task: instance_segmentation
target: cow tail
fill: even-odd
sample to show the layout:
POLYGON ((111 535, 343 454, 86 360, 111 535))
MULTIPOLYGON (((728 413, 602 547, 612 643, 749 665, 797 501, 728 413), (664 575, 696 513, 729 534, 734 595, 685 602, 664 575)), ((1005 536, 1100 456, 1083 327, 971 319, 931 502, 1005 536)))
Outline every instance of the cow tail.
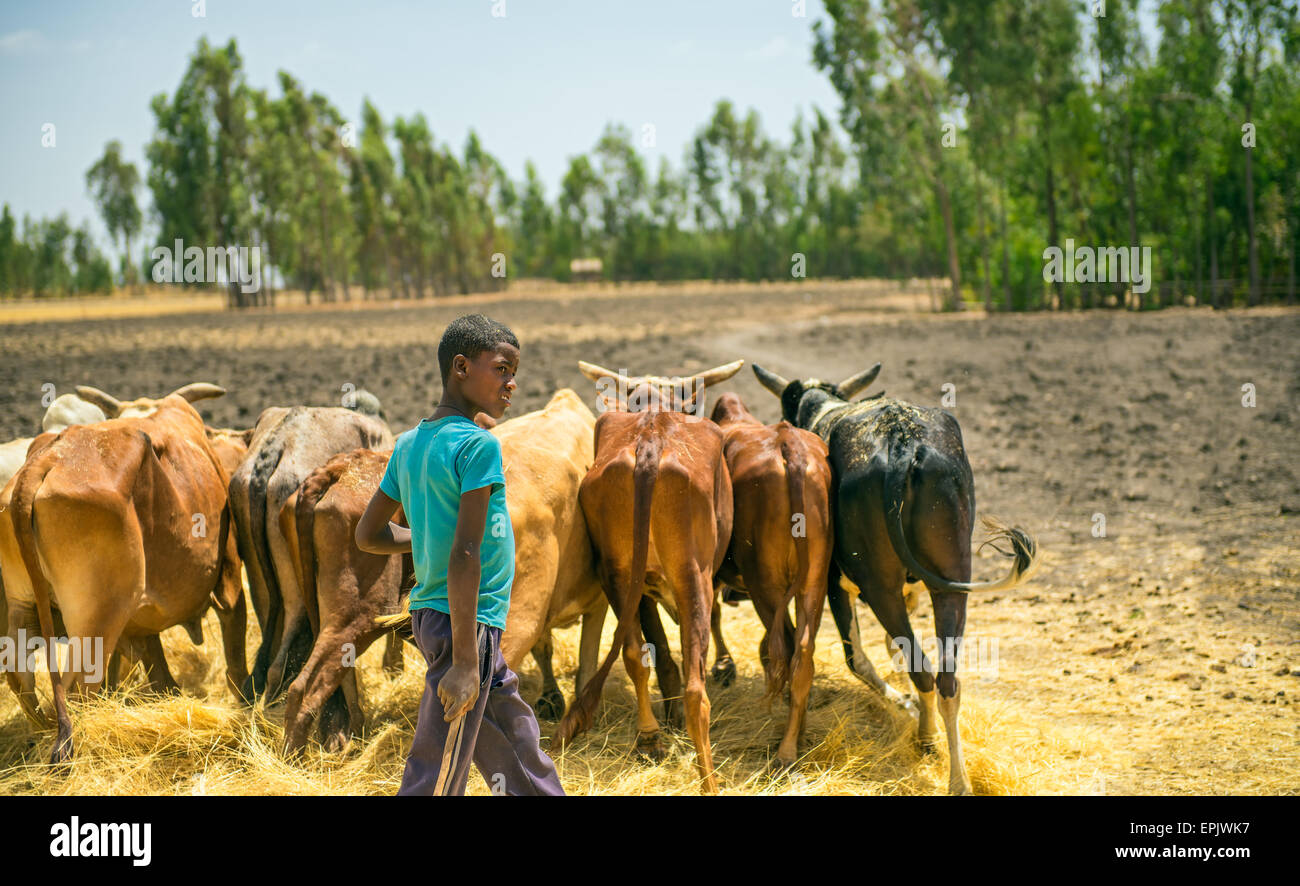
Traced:
POLYGON ((555 739, 561 749, 574 737, 590 728, 605 681, 626 640, 628 633, 637 617, 644 592, 649 543, 651 508, 654 487, 658 474, 662 442, 656 434, 650 434, 638 441, 633 478, 633 545, 629 593, 623 600, 611 648, 600 668, 580 691, 559 725, 555 739))
POLYGON ((807 534, 808 516, 806 512, 805 493, 808 464, 803 442, 798 439, 793 428, 783 423, 778 432, 780 451, 784 463, 791 516, 802 515, 804 532, 791 534, 796 554, 796 570, 793 579, 786 589, 769 630, 768 646, 767 693, 769 699, 775 698, 789 685, 793 650, 786 628, 789 602, 798 591, 807 585, 810 568, 807 534))
POLYGON ((890 452, 884 484, 886 512, 886 527, 892 545, 899 559, 911 574, 926 584, 932 591, 966 593, 974 591, 998 591, 1011 589, 1026 581, 1041 563, 1035 539, 1022 529, 1010 526, 990 517, 984 517, 983 524, 991 535, 986 543, 1013 560, 1009 573, 1001 579, 987 582, 968 582, 952 581, 933 572, 918 562, 910 548, 902 522, 902 511, 910 489, 911 471, 920 453, 918 446, 909 443, 890 452), (992 543, 1005 540, 1012 548, 1005 552, 992 543))
POLYGON ((304 602, 314 629, 319 632, 319 601, 317 592, 314 529, 315 509, 319 502, 339 478, 341 470, 331 470, 333 464, 328 464, 311 473, 303 483, 299 491, 295 509, 295 516, 298 545, 298 555, 301 571, 304 602))
POLYGON ((270 439, 259 449, 249 475, 249 520, 252 550, 267 589, 267 614, 254 671, 265 674, 271 663, 270 653, 282 614, 283 602, 278 580, 267 537, 267 487, 283 453, 283 444, 277 439, 270 439))
POLYGON ((66 695, 59 670, 51 607, 52 587, 42 568, 36 547, 34 501, 37 492, 51 466, 51 460, 38 458, 27 463, 18 473, 11 498, 10 517, 24 567, 29 577, 35 599, 41 633, 44 638, 57 724, 57 733, 51 762, 61 762, 70 759, 73 751, 70 719, 67 709, 66 695))

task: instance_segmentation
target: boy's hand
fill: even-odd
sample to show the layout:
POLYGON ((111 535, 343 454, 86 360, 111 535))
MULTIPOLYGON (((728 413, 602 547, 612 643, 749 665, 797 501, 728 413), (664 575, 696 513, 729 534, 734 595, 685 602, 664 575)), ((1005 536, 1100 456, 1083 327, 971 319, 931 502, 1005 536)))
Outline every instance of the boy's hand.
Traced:
POLYGON ((480 690, 477 664, 472 665, 453 663, 438 684, 437 691, 445 710, 444 720, 450 723, 465 713, 475 702, 480 690))

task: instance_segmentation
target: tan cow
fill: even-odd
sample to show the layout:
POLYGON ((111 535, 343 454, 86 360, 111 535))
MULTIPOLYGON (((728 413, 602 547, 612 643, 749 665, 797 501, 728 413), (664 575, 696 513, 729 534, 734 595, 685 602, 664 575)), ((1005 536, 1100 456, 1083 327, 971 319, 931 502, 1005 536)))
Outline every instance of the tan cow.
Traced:
MULTIPOLYGON (((10 643, 21 630, 40 634, 50 649, 55 629, 53 609, 58 607, 70 638, 103 640, 97 655, 106 658, 121 640, 140 642, 154 660, 162 660, 159 632, 191 621, 215 601, 222 623, 229 683, 237 688, 244 679, 244 602, 225 492, 229 476, 205 435, 204 424, 191 402, 224 394, 222 387, 192 383, 159 400, 143 398, 125 404, 91 388, 78 388, 78 394, 123 417, 37 437, 28 458, 7 489, 8 500, 0 500, 0 563, 5 574, 10 643)), ((87 685, 86 661, 61 678, 56 656, 49 657, 58 730, 51 761, 62 762, 72 758, 71 726, 66 707, 66 684, 87 685)), ((30 670, 6 674, 29 718, 40 727, 48 724, 38 705, 30 670)))
MULTIPOLYGON (((638 697, 638 751, 655 759, 662 756, 658 725, 651 706, 638 613, 644 613, 645 593, 678 614, 685 677, 684 702, 686 727, 695 745, 703 792, 717 793, 709 733, 710 710, 704 675, 714 599, 713 578, 726 553, 732 529, 732 489, 722 447, 723 431, 702 415, 704 389, 737 373, 744 361, 737 361, 685 379, 630 378, 584 362, 579 368, 608 394, 611 387, 617 388, 616 410, 603 413, 595 425, 595 461, 580 487, 579 500, 589 528, 605 593, 619 616, 612 649, 591 681, 584 687, 559 726, 555 740, 559 748, 590 727, 603 684, 620 649, 638 697)), ((655 658, 665 657, 668 647, 654 643, 655 658)))
MULTIPOLYGON (((551 630, 582 620, 577 688, 583 687, 594 671, 607 604, 595 574, 590 540, 578 500, 578 486, 592 464, 595 417, 574 391, 562 388, 543 409, 503 422, 491 430, 501 442, 507 504, 515 537, 516 569, 501 650, 509 667, 517 670, 530 649, 543 675, 543 693, 535 707, 542 716, 560 716, 564 700, 551 669, 551 630)), ((375 625, 374 616, 398 612, 409 589, 409 554, 402 558, 361 552, 352 541, 355 528, 381 478, 389 454, 361 450, 336 457, 309 477, 300 489, 297 514, 303 583, 318 612, 311 617, 318 636, 309 660, 290 687, 286 712, 286 753, 303 748, 313 720, 321 714, 327 747, 337 747, 347 739, 326 722, 328 698, 341 684, 348 707, 349 732, 356 733, 363 723, 353 676, 343 664, 342 649, 349 642, 357 655, 398 622, 390 619, 375 625), (397 568, 400 559, 408 562, 405 570, 397 568)))
POLYGON ((819 437, 783 421, 771 426, 762 424, 747 409, 738 395, 726 392, 717 400, 711 417, 724 431, 724 451, 732 482, 734 509, 733 531, 728 555, 717 578, 748 592, 767 632, 758 650, 766 673, 768 697, 773 698, 789 685, 791 694, 787 726, 775 760, 782 769, 794 766, 814 674, 815 640, 825 603, 833 543, 829 498, 832 481, 827 446, 819 437), (796 609, 796 625, 790 626, 788 606, 793 598, 796 609))
MULTIPOLYGON (((155 674, 154 681, 168 687, 176 687, 165 659, 151 654, 152 650, 135 645, 119 644, 119 648, 110 659, 107 681, 109 686, 116 685, 122 673, 123 659, 143 660, 147 673, 155 674)), ((214 452, 228 474, 232 473, 246 456, 252 429, 240 430, 224 428, 218 429, 205 426, 205 433, 214 452)), ((197 645, 203 644, 202 614, 183 625, 192 641, 197 645)), ((236 574, 243 564, 236 562, 236 574)))
MULTIPOLYGON (((99 407, 82 399, 75 394, 64 394, 56 398, 47 408, 42 420, 42 431, 56 433, 72 425, 89 424, 105 420, 106 416, 99 407)), ((34 438, 23 437, 0 445, 0 494, 13 476, 25 461, 34 438)), ((3 577, 0 573, 0 624, 6 624, 7 618, 4 597, 3 577)))

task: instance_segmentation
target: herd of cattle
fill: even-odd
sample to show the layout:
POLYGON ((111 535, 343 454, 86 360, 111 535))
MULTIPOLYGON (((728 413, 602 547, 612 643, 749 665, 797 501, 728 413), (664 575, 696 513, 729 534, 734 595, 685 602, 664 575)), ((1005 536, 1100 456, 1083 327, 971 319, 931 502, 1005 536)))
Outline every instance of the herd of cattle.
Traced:
MULTIPOLYGON (((816 379, 790 381, 754 365, 759 382, 781 400, 783 421, 763 426, 733 392, 721 395, 706 420, 703 394, 741 369, 738 361, 687 378, 631 377, 582 362, 579 369, 604 392, 599 419, 574 391, 562 388, 543 409, 498 424, 478 417, 500 440, 518 563, 501 651, 512 670, 531 652, 544 679, 538 716, 560 720, 553 743, 558 750, 591 726, 605 680, 620 652, 637 694, 637 751, 655 760, 664 754, 649 689, 649 668, 656 669, 665 718, 691 734, 703 792, 716 793, 705 670, 710 634, 717 648, 712 677, 727 684, 736 672, 720 631, 719 602, 749 597, 766 631, 759 650, 770 699, 788 691, 789 716, 774 762, 794 766, 813 678, 815 638, 827 599, 852 672, 881 695, 916 714, 922 747, 934 748, 941 714, 948 742, 950 793, 969 793, 958 730, 957 644, 963 635, 967 592, 1015 587, 1037 566, 1035 541, 1020 529, 988 523, 1014 563, 999 582, 971 583, 974 490, 958 426, 950 414, 876 394, 853 402, 879 374, 879 364, 836 385, 816 379), (904 583, 922 581, 931 593, 939 651, 937 663, 918 653, 905 656, 920 708, 877 676, 865 652, 856 611, 840 575, 854 583, 883 626, 891 649, 917 650, 904 583), (567 707, 552 670, 551 630, 582 621, 574 700, 567 707), (682 672, 669 651, 659 606, 680 626, 682 672), (611 606, 618 620, 612 647, 598 667, 602 625, 611 606)), ((371 644, 385 638, 384 670, 399 671, 409 628, 401 615, 414 578, 411 556, 363 553, 354 543, 355 526, 381 479, 394 441, 376 398, 360 390, 352 407, 270 407, 248 431, 208 428, 192 403, 225 393, 216 385, 195 383, 162 398, 123 401, 84 385, 50 404, 40 436, 0 446, 0 616, 10 637, 95 637, 111 653, 103 684, 48 655, 56 728, 52 762, 67 762, 74 752, 65 692, 117 684, 127 664, 139 662, 151 690, 176 692, 158 634, 180 624, 201 644, 203 615, 214 607, 221 627, 229 688, 244 703, 285 701, 284 751, 303 750, 314 725, 325 749, 340 749, 365 726, 353 664, 371 644), (250 674, 246 665, 246 610, 241 564, 262 634, 250 674)), ((4 675, 36 728, 51 726, 37 699, 32 668, 9 666, 4 675)))

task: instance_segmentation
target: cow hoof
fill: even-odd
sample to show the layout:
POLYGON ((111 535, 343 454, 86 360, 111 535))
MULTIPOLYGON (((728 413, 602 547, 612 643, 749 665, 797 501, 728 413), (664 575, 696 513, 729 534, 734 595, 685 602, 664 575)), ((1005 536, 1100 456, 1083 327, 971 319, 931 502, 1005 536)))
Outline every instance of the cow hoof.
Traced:
POLYGON ((563 694, 557 689, 551 689, 541 695, 534 706, 535 713, 539 719, 550 721, 557 721, 563 716, 565 705, 563 694))
POLYGON ((723 687, 730 687, 736 678, 736 666, 730 656, 726 656, 716 662, 712 669, 711 674, 712 679, 723 687))
POLYGON ((322 741, 322 748, 325 753, 334 754, 343 754, 347 752, 351 742, 351 737, 345 729, 327 734, 322 741))
POLYGON ((666 753, 660 741, 659 733, 650 733, 638 734, 635 746, 635 751, 638 757, 644 761, 654 764, 662 762, 666 757, 666 753))
POLYGON ((70 771, 73 754, 73 744, 70 738, 62 742, 56 741, 51 753, 50 764, 55 767, 60 774, 66 774, 70 771))
POLYGON ((782 778, 791 775, 796 772, 796 761, 793 760, 787 761, 782 760, 778 757, 771 760, 767 766, 768 774, 774 779, 782 778))
POLYGON ((973 794, 969 784, 963 784, 956 786, 951 786, 949 792, 951 796, 972 796, 973 794))
POLYGON ((927 737, 918 735, 917 741, 920 752, 922 756, 933 756, 938 754, 940 750, 940 741, 937 735, 927 737))

